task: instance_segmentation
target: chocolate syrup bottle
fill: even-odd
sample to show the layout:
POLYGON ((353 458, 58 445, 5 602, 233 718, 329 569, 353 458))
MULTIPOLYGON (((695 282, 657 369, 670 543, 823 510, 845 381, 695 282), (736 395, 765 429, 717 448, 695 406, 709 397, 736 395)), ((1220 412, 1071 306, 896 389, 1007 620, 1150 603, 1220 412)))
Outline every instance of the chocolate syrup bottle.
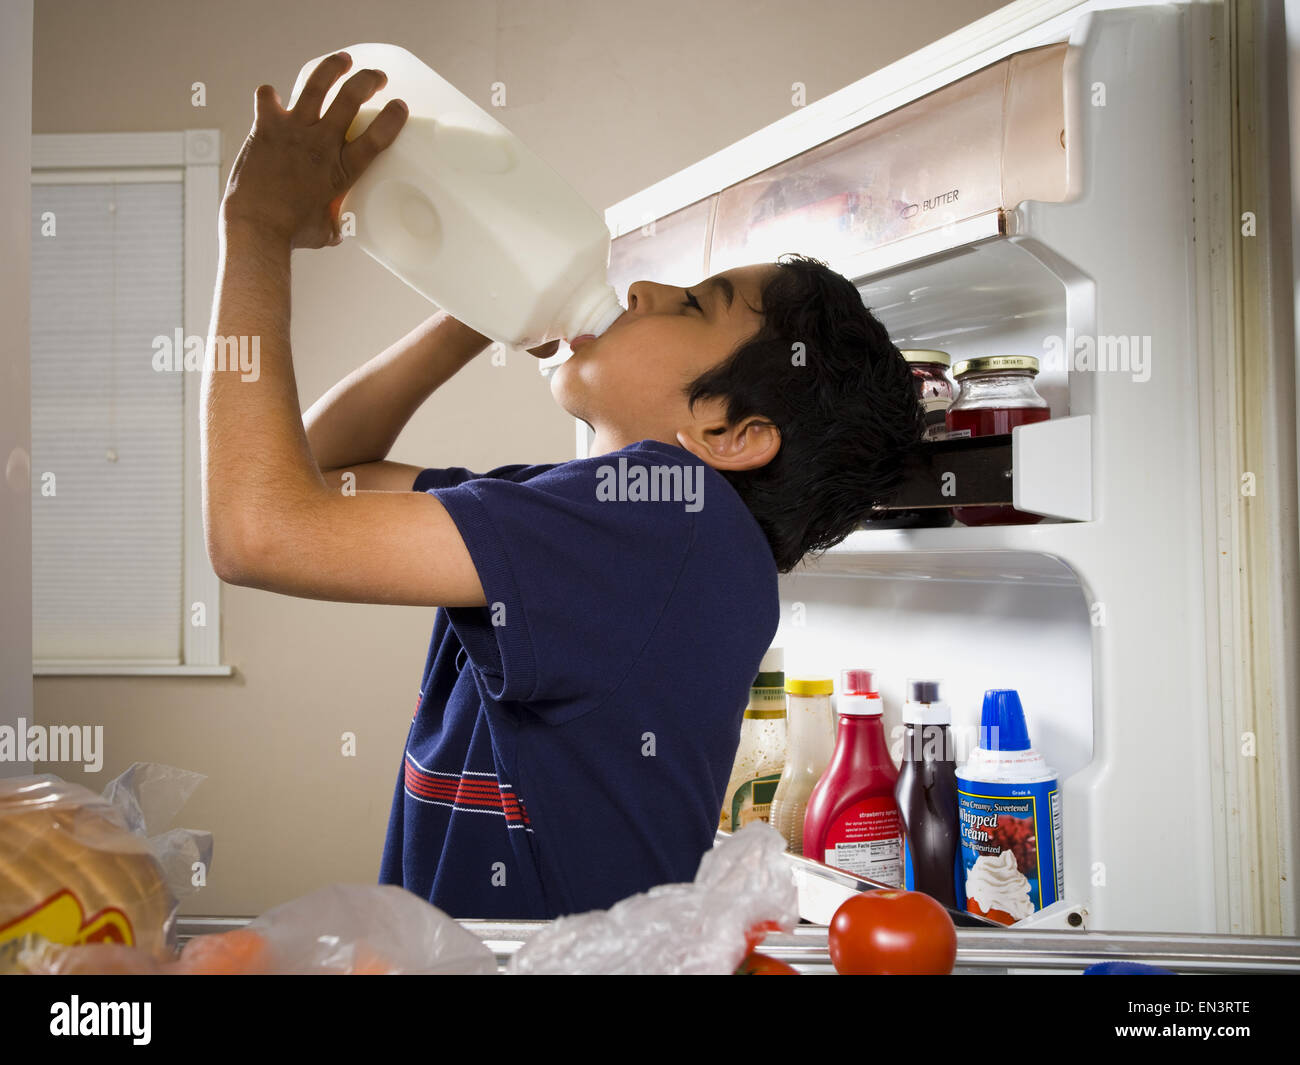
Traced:
POLYGON ((894 794, 904 828, 904 888, 926 893, 948 908, 959 908, 957 899, 965 896, 960 883, 960 845, 955 760, 950 731, 951 713, 947 704, 941 701, 938 680, 908 680, 908 697, 901 714, 905 728, 903 757, 894 794))

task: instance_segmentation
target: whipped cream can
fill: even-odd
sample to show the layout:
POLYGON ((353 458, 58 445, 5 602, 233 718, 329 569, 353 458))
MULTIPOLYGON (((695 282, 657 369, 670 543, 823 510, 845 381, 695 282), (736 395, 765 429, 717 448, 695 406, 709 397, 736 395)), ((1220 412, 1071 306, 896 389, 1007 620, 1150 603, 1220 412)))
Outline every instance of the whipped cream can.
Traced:
POLYGON ((1030 744, 1018 695, 1014 690, 992 690, 985 693, 980 742, 968 762, 957 771, 958 815, 966 911, 1009 925, 1026 918, 1061 898, 1064 890, 1062 850, 1061 796, 1056 775, 1030 744))

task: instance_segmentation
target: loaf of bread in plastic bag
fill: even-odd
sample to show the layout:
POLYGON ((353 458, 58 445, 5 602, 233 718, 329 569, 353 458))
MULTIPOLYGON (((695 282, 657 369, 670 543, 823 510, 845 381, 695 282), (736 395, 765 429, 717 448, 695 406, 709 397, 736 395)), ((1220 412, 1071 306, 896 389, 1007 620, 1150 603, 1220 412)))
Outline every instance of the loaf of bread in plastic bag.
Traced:
POLYGON ((62 944, 115 943, 138 947, 162 959, 173 951, 175 901, 148 841, 128 830, 117 808, 86 788, 49 775, 0 780, 0 943, 33 935, 62 944))

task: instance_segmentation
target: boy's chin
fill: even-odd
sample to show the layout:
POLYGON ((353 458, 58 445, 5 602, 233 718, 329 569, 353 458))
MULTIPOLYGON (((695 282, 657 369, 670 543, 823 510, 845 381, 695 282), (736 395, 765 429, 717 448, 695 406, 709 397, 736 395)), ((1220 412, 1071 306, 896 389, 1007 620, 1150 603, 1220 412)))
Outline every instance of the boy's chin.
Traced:
POLYGON ((559 365, 550 377, 549 384, 552 395, 558 405, 571 416, 581 419, 582 415, 579 411, 580 405, 577 401, 578 378, 570 364, 570 360, 559 365))

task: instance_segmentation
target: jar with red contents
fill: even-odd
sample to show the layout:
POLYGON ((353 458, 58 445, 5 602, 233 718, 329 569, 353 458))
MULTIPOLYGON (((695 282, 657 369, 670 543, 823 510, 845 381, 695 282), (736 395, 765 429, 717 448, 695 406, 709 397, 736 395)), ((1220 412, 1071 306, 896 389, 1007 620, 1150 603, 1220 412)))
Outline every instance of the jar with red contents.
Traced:
MULTIPOLYGON (((1034 388, 1034 378, 1039 370, 1038 360, 1030 356, 984 356, 959 362, 952 370, 959 387, 958 397, 946 411, 948 439, 1009 434, 1015 426, 1049 420, 1049 406, 1034 388)), ((1019 511, 1010 506, 964 506, 952 508, 954 517, 965 525, 1030 524, 1041 522, 1043 516, 1019 511)))
POLYGON ((936 350, 905 349, 900 352, 911 368, 917 395, 924 414, 925 427, 923 439, 927 441, 944 439, 947 434, 945 416, 954 399, 956 389, 947 375, 951 357, 945 352, 936 350))
MULTIPOLYGON (((946 352, 928 349, 900 349, 900 353, 910 366, 915 389, 924 417, 924 431, 922 439, 928 441, 945 439, 946 434, 945 414, 953 400, 956 390, 947 373, 951 358, 946 352)), ((950 508, 936 507, 912 510, 872 510, 869 517, 861 523, 864 528, 883 529, 951 526, 954 519, 950 508)))

